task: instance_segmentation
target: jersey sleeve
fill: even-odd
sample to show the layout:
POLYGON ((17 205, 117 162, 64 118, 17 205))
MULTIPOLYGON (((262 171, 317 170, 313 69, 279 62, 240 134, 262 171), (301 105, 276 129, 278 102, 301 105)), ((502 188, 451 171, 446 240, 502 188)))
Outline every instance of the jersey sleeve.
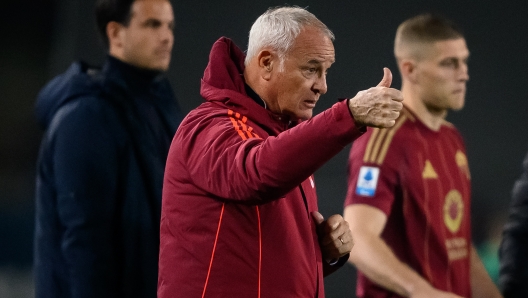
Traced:
POLYGON ((347 193, 344 205, 346 206, 354 204, 365 204, 379 209, 384 213, 389 215, 395 198, 395 192, 399 180, 397 150, 398 152, 398 145, 393 134, 390 129, 385 129, 369 128, 367 133, 353 143, 349 156, 348 165, 348 184, 347 193))

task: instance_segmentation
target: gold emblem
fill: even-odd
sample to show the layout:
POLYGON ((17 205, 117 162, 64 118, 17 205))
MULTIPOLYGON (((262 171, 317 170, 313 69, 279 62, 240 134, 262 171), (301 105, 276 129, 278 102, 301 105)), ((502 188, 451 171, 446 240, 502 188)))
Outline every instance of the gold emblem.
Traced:
POLYGON ((426 160, 422 174, 422 178, 425 179, 437 179, 438 177, 438 176, 431 163, 429 160, 426 160))
POLYGON ((457 165, 462 172, 464 172, 464 173, 469 180, 470 178, 470 173, 467 158, 465 154, 462 151, 458 150, 457 151, 455 157, 455 158, 457 165))
POLYGON ((452 190, 446 195, 443 208, 444 216, 444 221, 446 226, 452 233, 456 233, 459 229, 462 221, 463 215, 464 205, 463 207, 462 197, 461 193, 457 190, 452 190))

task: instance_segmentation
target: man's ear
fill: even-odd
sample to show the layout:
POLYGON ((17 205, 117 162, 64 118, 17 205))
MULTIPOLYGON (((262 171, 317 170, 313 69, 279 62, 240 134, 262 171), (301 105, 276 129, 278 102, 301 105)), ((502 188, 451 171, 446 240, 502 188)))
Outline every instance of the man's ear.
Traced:
POLYGON ((277 66, 278 61, 277 57, 275 53, 269 50, 263 50, 258 53, 257 57, 258 65, 260 72, 261 75, 263 79, 267 80, 271 79, 271 76, 273 68, 277 66))
POLYGON ((106 33, 108 38, 110 51, 114 50, 114 51, 119 49, 123 47, 124 29, 125 27, 121 24, 117 22, 113 21, 111 21, 107 24, 106 29, 106 33))
POLYGON ((399 62, 399 66, 402 77, 407 80, 413 83, 417 82, 417 65, 415 61, 411 59, 404 59, 399 62))

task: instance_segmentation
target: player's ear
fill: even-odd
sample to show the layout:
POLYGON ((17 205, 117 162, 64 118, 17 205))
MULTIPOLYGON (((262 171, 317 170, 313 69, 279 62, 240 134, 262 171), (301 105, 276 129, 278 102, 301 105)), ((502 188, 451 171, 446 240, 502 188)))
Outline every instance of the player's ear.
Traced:
POLYGON ((417 69, 415 61, 410 59, 404 59, 399 62, 399 66, 401 74, 404 79, 412 82, 416 82, 417 76, 417 69))

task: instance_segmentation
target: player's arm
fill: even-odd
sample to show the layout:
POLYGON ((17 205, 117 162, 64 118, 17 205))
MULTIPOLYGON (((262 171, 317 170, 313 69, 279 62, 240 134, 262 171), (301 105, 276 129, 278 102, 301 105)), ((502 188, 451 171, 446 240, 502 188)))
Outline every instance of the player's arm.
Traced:
POLYGON ((485 298, 493 298, 502 297, 498 289, 493 282, 489 276, 473 244, 470 249, 471 283, 472 297, 485 298))
POLYGON ((344 218, 349 224, 354 241, 354 246, 350 254, 349 261, 355 266, 372 281, 383 287, 404 297, 458 297, 456 295, 436 290, 423 278, 408 266, 400 261, 380 236, 387 222, 387 215, 377 208, 362 204, 354 204, 346 207, 344 211, 344 218))

